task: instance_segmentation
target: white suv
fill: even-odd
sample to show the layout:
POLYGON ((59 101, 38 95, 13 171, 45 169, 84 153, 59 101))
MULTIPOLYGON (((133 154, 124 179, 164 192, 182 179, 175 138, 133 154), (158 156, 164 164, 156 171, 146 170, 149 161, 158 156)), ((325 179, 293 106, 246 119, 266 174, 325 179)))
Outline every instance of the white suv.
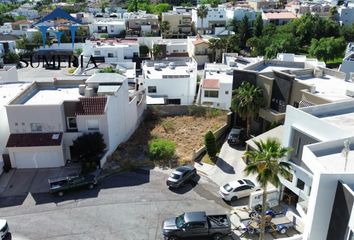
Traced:
POLYGON ((249 179, 238 179, 240 180, 233 181, 224 185, 220 187, 219 193, 224 200, 227 201, 234 201, 240 198, 244 197, 249 196, 251 192, 260 190, 261 188, 253 181, 249 179))

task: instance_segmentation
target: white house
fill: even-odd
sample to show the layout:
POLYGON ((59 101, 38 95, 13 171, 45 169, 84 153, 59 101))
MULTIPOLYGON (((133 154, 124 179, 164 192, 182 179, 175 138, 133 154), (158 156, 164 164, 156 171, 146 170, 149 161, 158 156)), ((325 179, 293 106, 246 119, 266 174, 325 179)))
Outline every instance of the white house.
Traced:
POLYGON ((339 67, 339 71, 346 73, 346 79, 352 81, 354 80, 354 44, 349 42, 346 51, 345 56, 342 63, 339 67))
MULTIPOLYGON (((121 142, 127 140, 137 127, 145 108, 145 96, 143 90, 135 91, 135 86, 129 86, 127 78, 118 74, 98 73, 81 82, 59 81, 52 83, 33 83, 24 90, 6 106, 6 110, 10 134, 6 146, 6 152, 12 168, 35 168, 64 166, 67 161, 73 158, 71 147, 74 140, 83 133, 98 132, 102 133, 107 147, 107 155, 111 154, 121 142)), ((101 160, 101 165, 105 163, 105 158, 101 160)))
POLYGON ((215 28, 221 27, 225 27, 226 25, 227 19, 228 21, 226 14, 226 8, 224 5, 220 5, 216 8, 212 8, 210 5, 206 5, 208 9, 208 13, 206 17, 202 20, 202 19, 198 17, 197 13, 197 9, 201 5, 198 5, 196 9, 192 9, 192 22, 194 22, 197 31, 200 31, 203 27, 204 33, 205 34, 214 34, 215 30, 215 28))
POLYGON ((339 7, 338 10, 339 19, 340 23, 344 25, 348 25, 351 26, 354 22, 354 7, 342 6, 343 7, 339 7))
POLYGON ((15 52, 16 50, 16 42, 14 41, 0 41, 0 56, 2 56, 8 52, 15 52))
POLYGON ((187 39, 155 39, 157 40, 152 40, 151 45, 152 43, 151 49, 155 45, 159 45, 162 51, 161 58, 168 57, 188 57, 188 48, 187 39))
POLYGON ((251 8, 239 7, 232 7, 226 9, 226 17, 228 21, 235 20, 240 21, 246 16, 247 16, 249 21, 251 22, 255 20, 257 16, 258 12, 251 8))
POLYGON ((6 22, 1 26, 0 27, 0 33, 6 33, 4 34, 8 33, 11 33, 12 31, 12 23, 8 22, 6 22))
POLYGON ((281 179, 284 191, 288 198, 296 199, 296 208, 304 220, 305 225, 303 239, 352 239, 354 230, 353 218, 354 220, 353 210, 354 194, 353 190, 354 178, 353 146, 354 140, 354 130, 353 126, 354 118, 354 100, 308 107, 299 109, 289 106, 287 108, 284 129, 283 146, 293 148, 288 160, 292 167, 291 176, 286 179, 281 179))
POLYGON ((190 105, 194 102, 197 80, 197 63, 193 59, 187 58, 182 61, 180 58, 176 61, 172 60, 166 61, 145 61, 142 67, 143 75, 143 84, 147 91, 147 95, 151 97, 163 99, 165 103, 170 104, 190 105))
POLYGON ((133 58, 139 56, 139 45, 137 41, 133 39, 132 40, 128 39, 108 39, 104 40, 100 40, 94 41, 86 40, 82 46, 84 59, 84 62, 87 62, 90 58, 92 56, 101 60, 107 63, 114 63, 126 61, 132 61, 133 58))
POLYGON ((97 37, 102 36, 100 35, 105 34, 109 36, 107 37, 116 37, 120 35, 126 28, 125 22, 123 19, 111 18, 95 18, 93 22, 94 23, 89 24, 90 34, 92 34, 97 37))

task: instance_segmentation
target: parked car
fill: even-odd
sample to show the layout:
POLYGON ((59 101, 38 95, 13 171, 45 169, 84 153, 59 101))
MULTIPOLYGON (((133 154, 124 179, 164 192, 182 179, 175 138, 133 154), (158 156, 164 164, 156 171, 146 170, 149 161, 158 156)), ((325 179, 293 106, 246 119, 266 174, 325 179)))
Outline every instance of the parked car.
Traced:
POLYGON ((249 196, 251 192, 260 190, 261 189, 258 184, 257 184, 253 181, 249 179, 238 179, 240 180, 233 181, 224 185, 220 187, 219 193, 224 200, 227 201, 234 201, 240 198, 244 197, 249 196))
POLYGON ((9 231, 9 227, 7 221, 3 219, 0 219, 0 239, 4 239, 5 237, 9 231))
POLYGON ((165 240, 188 239, 192 237, 211 237, 216 240, 223 239, 224 236, 231 234, 231 224, 229 218, 226 214, 224 215, 208 215, 204 212, 186 212, 177 217, 173 218, 167 219, 162 223, 162 232, 165 240))
POLYGON ((177 188, 182 186, 189 181, 194 177, 198 174, 197 173, 196 169, 192 166, 183 166, 176 168, 176 170, 170 174, 170 175, 166 182, 167 186, 174 188, 177 188))
POLYGON ((241 128, 232 128, 227 138, 227 141, 229 145, 236 145, 243 144, 245 140, 245 130, 241 128))
POLYGON ((65 191, 71 190, 76 188, 83 187, 87 186, 90 189, 94 188, 98 181, 97 180, 97 173, 92 173, 88 175, 72 174, 65 177, 56 178, 50 179, 48 180, 50 187, 50 192, 52 193, 56 193, 60 196, 63 196, 65 191))

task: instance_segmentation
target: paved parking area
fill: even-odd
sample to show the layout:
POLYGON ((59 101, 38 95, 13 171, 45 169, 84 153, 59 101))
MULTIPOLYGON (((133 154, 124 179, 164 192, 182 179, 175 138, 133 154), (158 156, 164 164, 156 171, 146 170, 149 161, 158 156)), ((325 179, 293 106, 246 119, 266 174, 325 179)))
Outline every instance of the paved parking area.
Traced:
POLYGON ((132 172, 118 174, 102 180, 96 188, 92 190, 83 189, 79 191, 68 193, 62 198, 45 193, 31 194, 25 195, 23 201, 19 203, 12 197, 0 197, 0 207, 1 217, 8 220, 11 231, 10 240, 27 240, 31 239, 40 240, 48 239, 52 240, 81 239, 88 240, 92 239, 103 240, 109 239, 120 240, 143 240, 162 239, 161 230, 161 222, 166 218, 176 216, 185 211, 198 211, 203 210, 210 214, 223 213, 229 213, 232 208, 217 196, 218 187, 202 176, 197 183, 191 183, 181 189, 172 191, 166 187, 165 182, 169 172, 161 170, 139 170, 132 172))
POLYGON ((63 176, 65 176, 70 173, 79 171, 79 166, 73 166, 71 167, 54 168, 40 169, 14 169, 7 173, 2 174, 0 177, 0 196, 20 196, 29 193, 44 193, 49 191, 48 179, 63 176))

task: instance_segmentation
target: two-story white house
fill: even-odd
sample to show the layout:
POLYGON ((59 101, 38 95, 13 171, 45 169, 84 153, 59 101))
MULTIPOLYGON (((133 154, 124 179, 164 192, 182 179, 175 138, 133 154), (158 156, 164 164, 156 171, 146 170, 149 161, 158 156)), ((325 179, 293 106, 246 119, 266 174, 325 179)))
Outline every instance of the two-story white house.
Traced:
POLYGON ((86 40, 84 44, 82 45, 84 61, 85 62, 89 61, 90 57, 92 56, 101 61, 108 63, 114 63, 126 61, 132 61, 133 58, 139 56, 139 45, 137 41, 133 39, 132 40, 128 39, 107 39, 105 40, 100 40, 94 41, 86 40))
POLYGON ((204 32, 203 34, 214 34, 217 28, 225 28, 227 21, 226 11, 226 7, 224 5, 220 5, 217 7, 211 7, 210 5, 206 5, 208 9, 208 13, 206 17, 203 20, 197 16, 197 9, 201 5, 198 5, 196 9, 192 9, 192 22, 194 22, 196 30, 199 31, 203 28, 204 32))
MULTIPOLYGON (((135 91, 135 86, 129 86, 127 78, 118 74, 98 73, 81 82, 75 81, 57 81, 49 83, 41 82, 34 82, 25 89, 6 106, 6 111, 10 135, 7 141, 5 154, 9 160, 4 164, 9 164, 14 168, 36 168, 64 166, 67 160, 75 160, 71 148, 75 139, 84 133, 95 132, 101 132, 107 147, 107 155, 112 153, 120 143, 128 139, 138 125, 145 108, 145 100, 144 91, 135 91)), ((106 161, 102 159, 101 166, 106 161)))
POLYGON ((194 101, 196 91, 197 77, 197 63, 192 59, 186 58, 183 60, 179 59, 175 61, 171 60, 167 61, 145 61, 142 66, 143 76, 143 84, 149 97, 156 98, 160 98, 164 100, 163 103, 170 104, 191 105, 194 101))
POLYGON ((103 35, 108 35, 108 37, 118 37, 126 28, 125 24, 125 20, 121 19, 113 18, 95 18, 91 24, 89 24, 90 34, 95 35, 93 36, 99 37, 103 35))

